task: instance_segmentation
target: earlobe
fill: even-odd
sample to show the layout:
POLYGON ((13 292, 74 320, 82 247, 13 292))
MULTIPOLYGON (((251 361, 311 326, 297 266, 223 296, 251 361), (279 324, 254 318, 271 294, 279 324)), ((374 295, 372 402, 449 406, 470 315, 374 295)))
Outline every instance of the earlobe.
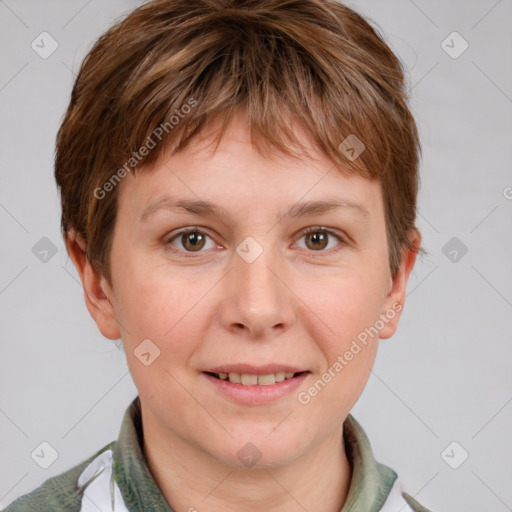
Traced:
POLYGON ((111 289, 104 276, 99 273, 93 266, 89 260, 86 249, 86 244, 82 236, 72 228, 68 233, 66 241, 66 246, 68 253, 76 268, 83 286, 86 305, 89 312, 96 323, 101 333, 106 337, 113 340, 120 338, 120 332, 114 307, 109 297, 111 294, 111 289))
POLYGON ((409 235, 413 247, 412 251, 406 247, 403 247, 401 257, 401 264, 399 269, 395 276, 391 278, 391 285, 390 290, 385 299, 382 313, 386 318, 384 328, 380 331, 379 336, 382 340, 389 338, 396 332, 401 314, 405 303, 406 287, 410 274, 415 264, 417 253, 421 243, 421 235, 418 230, 414 229, 409 235))

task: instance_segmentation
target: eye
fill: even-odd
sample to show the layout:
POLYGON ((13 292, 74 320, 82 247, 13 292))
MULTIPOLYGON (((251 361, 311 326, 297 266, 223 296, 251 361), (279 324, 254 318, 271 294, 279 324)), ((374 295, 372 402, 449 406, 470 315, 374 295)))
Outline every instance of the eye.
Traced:
POLYGON ((337 245, 343 246, 347 243, 339 236, 329 229, 318 227, 311 227, 304 232, 299 240, 304 238, 305 240, 306 249, 309 249, 314 252, 333 252, 325 249, 327 248, 332 249, 332 243, 330 248, 329 246, 332 241, 337 241, 338 244, 334 243, 334 247, 337 245))
MULTIPOLYGON (((203 249, 211 249, 217 246, 206 232, 196 227, 191 227, 182 229, 172 235, 167 239, 166 244, 175 253, 181 253, 186 257, 193 257, 193 253, 199 253, 204 252, 203 249), (208 247, 208 240, 211 242, 208 247)), ((335 252, 348 243, 340 236, 328 229, 316 226, 305 230, 299 240, 305 239, 305 247, 301 247, 309 250, 309 252, 317 252, 328 253, 335 252), (338 249, 334 248, 338 245, 338 249)))
MULTIPOLYGON (((202 248, 214 248, 216 245, 207 233, 195 227, 190 227, 179 231, 169 238, 166 243, 171 246, 177 248, 172 251, 175 252, 182 252, 187 253, 202 252, 202 248), (207 247, 207 239, 210 239, 211 243, 210 247, 207 247)), ((185 256, 189 256, 186 253, 185 256)))

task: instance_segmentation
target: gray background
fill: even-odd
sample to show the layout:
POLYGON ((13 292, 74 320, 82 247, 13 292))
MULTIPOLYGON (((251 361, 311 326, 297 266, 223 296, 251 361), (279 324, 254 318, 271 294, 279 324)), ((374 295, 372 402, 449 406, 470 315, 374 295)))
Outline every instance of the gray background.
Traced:
MULTIPOLYGON (((419 224, 429 254, 419 260, 410 281, 400 329, 392 339, 382 341, 375 368, 366 390, 353 411, 366 430, 379 460, 398 471, 408 492, 435 511, 467 512, 512 510, 512 374, 510 367, 512 352, 512 143, 512 0, 386 0, 362 0, 348 4, 375 20, 407 66, 413 106, 424 144, 419 224), (470 46, 460 56, 464 41, 451 33, 457 31, 470 46), (466 450, 470 457, 461 463, 466 450)), ((0 278, 1 352, 0 367, 0 509, 49 478, 81 462, 117 436, 123 412, 136 393, 120 345, 102 337, 86 310, 80 284, 59 235, 59 202, 53 179, 54 137, 69 99, 74 72, 92 43, 116 19, 140 3, 134 1, 0 0, 0 58, 1 154, 0 227, 1 231, 0 278), (47 470, 40 467, 30 455, 45 440, 58 452, 58 458, 47 470), (59 43, 56 51, 44 60, 30 45, 45 30, 59 43)))

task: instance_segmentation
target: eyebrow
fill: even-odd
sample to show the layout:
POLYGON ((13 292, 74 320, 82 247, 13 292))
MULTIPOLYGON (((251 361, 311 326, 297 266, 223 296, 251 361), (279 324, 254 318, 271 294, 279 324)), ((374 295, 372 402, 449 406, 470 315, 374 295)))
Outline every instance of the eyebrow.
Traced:
MULTIPOLYGON (((226 222, 230 221, 230 215, 223 207, 207 201, 200 200, 174 199, 168 196, 163 196, 150 203, 141 216, 140 221, 144 223, 147 219, 158 211, 163 210, 175 211, 182 210, 189 213, 204 216, 215 216, 226 222)), ((326 213, 342 208, 346 208, 358 213, 365 220, 369 219, 370 213, 368 209, 362 204, 347 199, 335 198, 319 201, 307 201, 295 203, 285 212, 279 212, 276 216, 276 221, 295 219, 304 216, 326 213)))

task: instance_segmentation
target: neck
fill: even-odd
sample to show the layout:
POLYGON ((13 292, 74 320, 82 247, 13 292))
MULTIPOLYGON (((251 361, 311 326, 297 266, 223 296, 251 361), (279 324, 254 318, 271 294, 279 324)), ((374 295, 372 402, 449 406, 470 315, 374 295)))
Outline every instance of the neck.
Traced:
POLYGON ((326 512, 340 512, 347 498, 351 477, 351 469, 345 450, 342 425, 309 450, 286 465, 267 468, 236 468, 224 464, 197 446, 167 430, 160 429, 147 415, 144 419, 144 436, 143 449, 150 470, 169 505, 177 512, 232 512, 248 508, 248 502, 252 512, 266 512, 270 509, 276 512, 319 510, 326 512))

